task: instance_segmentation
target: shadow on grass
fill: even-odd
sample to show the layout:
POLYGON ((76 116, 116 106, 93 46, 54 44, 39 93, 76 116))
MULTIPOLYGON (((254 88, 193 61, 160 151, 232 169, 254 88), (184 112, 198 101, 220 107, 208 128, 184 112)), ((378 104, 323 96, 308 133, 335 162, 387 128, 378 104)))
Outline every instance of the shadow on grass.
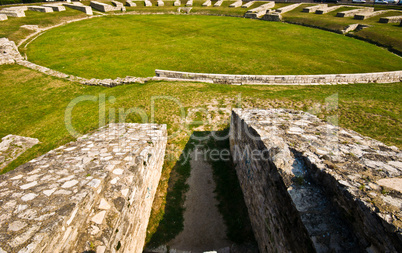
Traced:
MULTIPOLYGON (((186 182, 191 172, 190 159, 190 154, 195 147, 210 151, 215 150, 220 153, 224 150, 230 153, 229 139, 225 137, 222 141, 212 137, 209 131, 193 132, 193 134, 183 150, 179 159, 174 166, 170 175, 168 190, 166 198, 165 212, 156 231, 152 236, 146 247, 148 249, 154 248, 166 244, 177 236, 184 228, 184 220, 183 216, 185 209, 183 206, 185 202, 185 195, 189 188, 189 186, 186 182), (204 137, 205 141, 199 141, 196 137, 204 137)), ((217 160, 208 158, 208 161, 211 165, 213 169, 213 175, 216 185, 215 194, 219 203, 218 208, 223 217, 227 230, 227 238, 234 243, 239 244, 243 244, 247 243, 256 244, 248 215, 247 208, 244 202, 242 191, 239 184, 234 166, 231 160, 217 160)), ((228 136, 229 128, 222 131, 213 132, 214 136, 228 136)))

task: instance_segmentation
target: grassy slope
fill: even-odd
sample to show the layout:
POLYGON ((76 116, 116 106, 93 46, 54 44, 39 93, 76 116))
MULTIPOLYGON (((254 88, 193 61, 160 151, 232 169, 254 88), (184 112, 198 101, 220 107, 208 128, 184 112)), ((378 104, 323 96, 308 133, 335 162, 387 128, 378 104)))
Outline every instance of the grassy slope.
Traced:
POLYGON ((402 65, 402 59, 380 48, 368 43, 321 30, 281 23, 223 17, 199 16, 175 16, 171 15, 143 16, 124 15, 126 16, 110 16, 83 21, 50 30, 32 42, 28 47, 28 58, 34 62, 66 73, 89 78, 112 78, 128 76, 154 76, 154 69, 164 69, 195 72, 238 74, 313 74, 336 73, 354 73, 399 70, 402 65))
MULTIPOLYGON (((38 138, 42 142, 26 152, 7 167, 6 172, 44 153, 73 139, 68 133, 64 125, 65 108, 71 100, 81 95, 105 95, 106 99, 113 95, 116 99, 114 103, 107 102, 107 112, 114 107, 117 113, 119 108, 126 110, 133 107, 143 108, 149 117, 151 96, 164 95, 177 98, 187 111, 192 108, 200 107, 204 108, 219 101, 217 107, 234 107, 238 102, 237 96, 241 95, 242 107, 257 107, 262 108, 281 107, 316 111, 321 118, 325 118, 326 112, 320 112, 320 105, 324 104, 325 98, 337 93, 339 97, 339 122, 341 126, 355 130, 391 145, 402 147, 400 132, 402 126, 401 117, 402 83, 390 84, 369 84, 334 86, 233 86, 214 84, 190 83, 151 82, 143 85, 136 84, 109 88, 84 86, 53 78, 15 65, 0 67, 1 88, 0 93, 0 118, 2 122, 0 126, 0 137, 10 134, 14 134, 38 138)), ((173 236, 171 227, 180 228, 182 209, 171 203, 166 204, 173 207, 168 218, 164 219, 166 199, 173 197, 181 198, 174 201, 181 201, 186 188, 185 184, 179 185, 167 198, 166 191, 169 184, 173 191, 177 182, 184 182, 188 172, 181 173, 178 168, 173 169, 192 132, 191 127, 184 130, 180 122, 178 105, 166 100, 161 100, 156 103, 156 122, 168 124, 170 134, 182 129, 181 134, 169 140, 167 153, 173 155, 165 163, 148 230, 148 241, 157 230, 161 237, 154 239, 156 244, 173 236), (165 224, 158 229, 158 224, 163 218, 165 224)), ((73 125, 79 132, 84 133, 98 127, 98 102, 81 102, 73 109, 73 125)), ((221 130, 228 125, 226 121, 205 125, 205 130, 221 130)), ((140 122, 138 115, 130 114, 127 118, 126 122, 140 122)), ((212 119, 221 113, 217 110, 211 110, 212 119)))

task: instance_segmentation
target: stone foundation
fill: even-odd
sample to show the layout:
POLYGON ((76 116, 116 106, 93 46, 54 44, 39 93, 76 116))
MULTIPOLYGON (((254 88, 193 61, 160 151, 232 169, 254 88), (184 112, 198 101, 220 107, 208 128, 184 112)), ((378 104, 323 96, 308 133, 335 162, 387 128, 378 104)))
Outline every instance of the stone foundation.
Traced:
POLYGON ((240 0, 241 1, 237 1, 229 5, 229 7, 237 8, 238 7, 242 6, 242 1, 240 0))
POLYGON ((0 176, 0 252, 88 252, 96 250, 96 252, 142 252, 153 199, 158 185, 164 158, 167 134, 165 125, 147 124, 111 124, 91 134, 80 137, 77 141, 58 148, 19 167, 12 171, 0 176))
POLYGON ((402 20, 402 16, 392 16, 388 17, 384 17, 380 18, 379 22, 382 23, 400 23, 402 20))
POLYGON ((389 11, 390 10, 383 10, 379 11, 371 12, 367 12, 356 14, 354 15, 354 19, 359 20, 364 20, 368 18, 380 15, 389 11))
POLYGON ((402 252, 402 188, 402 153, 395 147, 390 147, 355 132, 342 129, 324 122, 312 115, 304 112, 280 109, 262 110, 247 110, 235 109, 232 113, 230 132, 230 143, 232 155, 252 224, 254 233, 261 252, 402 252))
POLYGON ((353 74, 339 74, 317 75, 241 75, 219 74, 197 73, 162 70, 155 70, 156 75, 159 79, 168 80, 170 79, 191 81, 189 80, 227 84, 241 85, 246 84, 272 85, 277 84, 284 85, 288 84, 295 85, 315 85, 336 84, 359 83, 368 83, 372 82, 383 83, 387 83, 400 82, 402 79, 402 71, 353 74))

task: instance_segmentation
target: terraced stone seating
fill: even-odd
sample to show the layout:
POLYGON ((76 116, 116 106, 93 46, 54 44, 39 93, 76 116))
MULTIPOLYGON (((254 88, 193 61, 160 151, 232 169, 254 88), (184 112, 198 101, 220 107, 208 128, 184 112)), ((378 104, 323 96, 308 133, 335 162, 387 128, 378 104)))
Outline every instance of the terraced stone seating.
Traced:
POLYGON ((11 171, 0 176, 0 252, 96 252, 116 252, 116 248, 121 252, 142 252, 145 240, 147 226, 153 201, 161 174, 165 151, 167 136, 166 125, 146 124, 111 124, 94 132, 49 152, 11 171))
POLYGON ((28 6, 28 10, 47 13, 53 12, 53 8, 49 7, 41 6, 28 6))
POLYGON ((336 15, 336 17, 350 17, 356 15, 354 14, 364 13, 373 12, 374 10, 374 8, 372 7, 366 7, 362 8, 356 9, 346 11, 338 12, 336 15))
POLYGON ((209 0, 205 1, 202 5, 204 7, 208 7, 212 5, 212 4, 211 0, 209 0))
POLYGON ((74 2, 76 3, 63 3, 64 6, 80 11, 81 11, 88 15, 93 15, 93 12, 91 7, 90 6, 86 6, 78 2, 74 2))
POLYGON ((219 0, 212 6, 216 7, 220 7, 222 4, 224 0, 219 0))
POLYGON ((325 14, 333 11, 343 7, 342 5, 337 5, 339 6, 334 6, 330 7, 317 9, 315 12, 317 14, 325 14))
POLYGON ((54 12, 57 12, 66 11, 66 8, 60 4, 46 4, 42 6, 47 7, 48 7, 52 8, 54 12))
POLYGON ((181 5, 181 1, 179 0, 175 0, 175 3, 174 1, 173 6, 180 6, 181 5))
POLYGON ((275 2, 273 1, 269 1, 269 2, 253 9, 247 11, 245 15, 245 18, 259 18, 266 14, 269 9, 274 7, 275 6, 275 2))
POLYGON ((241 1, 237 1, 229 5, 229 7, 234 8, 236 8, 242 6, 242 1, 240 0, 241 1))
POLYGON ((382 10, 378 11, 372 12, 367 12, 356 14, 354 15, 354 19, 359 20, 365 20, 365 19, 380 15, 389 11, 390 10, 382 10))
POLYGON ((188 0, 185 5, 185 6, 190 7, 194 6, 193 5, 193 0, 188 0))
POLYGON ((247 8, 251 7, 254 3, 254 1, 249 1, 251 2, 248 2, 241 6, 243 8, 247 8))
POLYGON ((311 6, 310 6, 303 8, 302 12, 308 13, 312 13, 319 9, 327 8, 329 6, 326 4, 317 4, 319 5, 311 6))
POLYGON ((387 17, 384 17, 380 18, 379 22, 382 23, 398 23, 402 21, 402 16, 391 16, 387 17))

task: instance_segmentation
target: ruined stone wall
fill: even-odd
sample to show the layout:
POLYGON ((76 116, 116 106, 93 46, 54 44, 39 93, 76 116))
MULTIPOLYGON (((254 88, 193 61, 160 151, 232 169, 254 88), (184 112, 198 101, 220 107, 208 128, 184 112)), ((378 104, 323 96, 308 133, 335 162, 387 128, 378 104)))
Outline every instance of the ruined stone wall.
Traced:
POLYGON ((75 142, 71 142, 25 164, 12 171, 0 176, 0 252, 98 252, 142 252, 146 234, 146 230, 153 200, 160 178, 166 143, 166 126, 153 124, 110 124, 89 135, 82 136, 75 142))
POLYGON ((197 73, 162 70, 157 69, 155 72, 157 77, 166 79, 167 80, 170 78, 177 79, 201 81, 208 82, 239 85, 246 84, 257 84, 261 85, 268 84, 275 84, 284 85, 288 84, 293 85, 308 85, 331 84, 365 83, 375 82, 380 83, 390 83, 402 81, 402 71, 381 72, 373 73, 345 74, 333 74, 311 75, 243 75, 221 74, 197 73))
POLYGON ((402 154, 398 148, 386 146, 382 143, 354 132, 328 124, 308 113, 283 109, 261 110, 245 110, 237 109, 232 112, 230 131, 230 145, 239 181, 241 185, 256 239, 261 252, 295 252, 314 250, 318 252, 402 252, 402 154))

